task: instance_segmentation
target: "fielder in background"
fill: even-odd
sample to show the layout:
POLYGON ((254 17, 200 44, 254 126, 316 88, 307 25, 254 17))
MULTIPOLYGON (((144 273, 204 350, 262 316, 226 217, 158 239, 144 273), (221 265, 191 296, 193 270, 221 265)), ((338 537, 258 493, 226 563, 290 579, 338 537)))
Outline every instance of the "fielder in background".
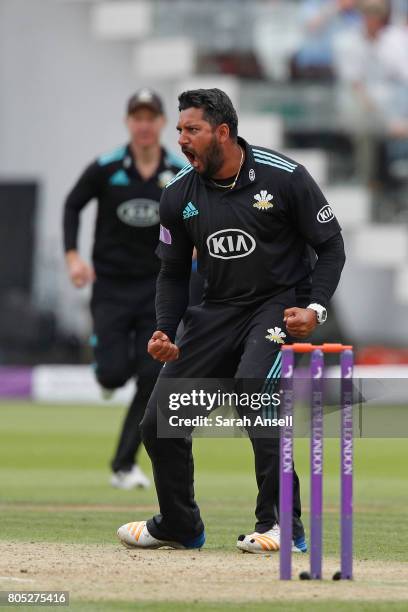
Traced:
POLYGON ((127 489, 138 486, 149 486, 149 480, 137 464, 136 457, 141 441, 139 425, 161 366, 146 354, 146 345, 156 326, 154 304, 156 280, 161 263, 155 253, 159 234, 159 200, 164 187, 185 163, 161 146, 160 139, 165 122, 163 105, 159 95, 144 88, 128 100, 126 121, 130 142, 99 158, 87 167, 67 197, 64 210, 64 241, 66 262, 70 279, 77 289, 93 282, 91 305, 94 331, 91 341, 94 351, 96 376, 106 395, 125 384, 132 377, 137 375, 137 390, 126 415, 116 452, 111 464, 113 472, 111 484, 116 487, 127 489), (77 241, 81 210, 95 197, 98 203, 92 266, 82 259, 77 249, 77 241))
MULTIPOLYGON (((217 378, 255 379, 270 389, 273 379, 279 381, 281 362, 281 346, 295 338, 305 338, 326 319, 326 307, 338 284, 345 259, 341 228, 318 186, 302 165, 275 151, 250 144, 238 136, 238 119, 228 95, 217 89, 182 92, 179 98, 179 144, 190 163, 165 187, 160 204, 161 240, 158 251, 162 264, 158 280, 156 301, 157 329, 150 340, 148 350, 157 361, 165 362, 142 422, 142 436, 153 465, 160 513, 147 521, 128 523, 119 528, 118 535, 124 545, 143 548, 170 546, 177 548, 200 548, 205 542, 204 526, 194 494, 194 477, 191 436, 180 438, 158 438, 157 426, 158 384, 166 379, 217 378), (176 328, 187 307, 191 256, 194 246, 197 250, 198 268, 204 270, 208 285, 203 303, 186 311, 184 333, 175 345, 176 328), (310 301, 304 309, 297 306, 297 288, 311 279, 310 301), (307 253, 311 246, 319 258, 313 270, 307 253)), ((253 429, 248 429, 255 456, 255 467, 258 490, 255 532, 238 537, 237 548, 252 553, 280 550, 279 514, 279 438, 254 435, 253 429)), ((293 489, 293 551, 306 553, 307 547, 301 515, 299 480, 295 473, 293 489)))

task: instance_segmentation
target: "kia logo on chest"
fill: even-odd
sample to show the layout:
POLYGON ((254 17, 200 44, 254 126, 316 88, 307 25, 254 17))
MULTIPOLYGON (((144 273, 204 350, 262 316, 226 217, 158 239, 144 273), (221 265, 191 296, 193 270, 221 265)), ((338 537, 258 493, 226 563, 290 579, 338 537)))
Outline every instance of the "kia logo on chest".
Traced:
POLYGON ((159 204, 157 201, 141 198, 139 199, 129 200, 120 205, 117 210, 117 215, 120 220, 127 225, 135 227, 144 227, 153 226, 159 223, 159 204))
POLYGON ((256 242, 252 236, 246 232, 240 229, 226 229, 215 232, 207 238, 207 245, 209 252, 212 257, 223 259, 228 259, 239 258, 247 256, 253 252, 256 246, 256 242))
POLYGON ((321 223, 326 223, 334 219, 334 214, 330 205, 328 204, 321 208, 317 214, 317 220, 321 223))

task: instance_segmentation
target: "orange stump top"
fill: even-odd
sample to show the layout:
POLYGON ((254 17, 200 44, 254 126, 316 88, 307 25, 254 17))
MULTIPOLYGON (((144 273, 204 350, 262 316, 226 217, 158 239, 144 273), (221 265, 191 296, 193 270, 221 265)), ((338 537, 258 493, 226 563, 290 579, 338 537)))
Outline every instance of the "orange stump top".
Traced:
POLYGON ((324 353, 338 353, 342 352, 346 350, 353 350, 353 345, 345 345, 338 343, 325 343, 321 345, 314 345, 310 343, 295 343, 291 345, 287 345, 281 346, 282 350, 291 350, 297 353, 309 353, 315 350, 320 350, 324 353))

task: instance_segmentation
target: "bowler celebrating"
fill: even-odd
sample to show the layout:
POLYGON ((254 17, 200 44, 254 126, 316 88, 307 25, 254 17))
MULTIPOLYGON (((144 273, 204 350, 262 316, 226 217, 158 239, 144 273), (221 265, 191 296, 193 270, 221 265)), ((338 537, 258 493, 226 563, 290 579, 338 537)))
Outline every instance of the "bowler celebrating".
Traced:
MULTIPOLYGON (((144 548, 200 548, 205 542, 204 526, 194 494, 192 444, 191 438, 157 438, 158 383, 163 379, 193 378, 263 379, 269 384, 280 375, 281 345, 295 338, 305 338, 326 319, 326 307, 338 284, 345 259, 341 228, 319 188, 303 166, 281 154, 263 147, 251 145, 238 136, 238 119, 228 95, 217 89, 199 90, 183 92, 179 98, 179 143, 189 162, 165 188, 160 203, 161 232, 158 253, 161 259, 156 298, 157 329, 148 344, 148 351, 154 359, 165 363, 142 420, 142 436, 152 463, 161 513, 145 521, 128 523, 119 528, 118 536, 126 546, 144 548), (198 266, 208 283, 203 304, 187 309, 191 254, 197 248, 198 266), (306 308, 297 307, 297 288, 309 285, 309 302, 306 308), (185 329, 177 345, 173 342, 178 324, 184 314, 185 329), (312 248, 318 260, 313 269, 308 253, 312 248)), ((279 439, 271 437, 257 437, 249 427, 248 431, 253 448, 258 489, 255 532, 238 537, 237 548, 251 553, 279 551, 279 439)), ((293 549, 299 553, 307 550, 301 516, 299 481, 295 474, 293 514, 293 549)))

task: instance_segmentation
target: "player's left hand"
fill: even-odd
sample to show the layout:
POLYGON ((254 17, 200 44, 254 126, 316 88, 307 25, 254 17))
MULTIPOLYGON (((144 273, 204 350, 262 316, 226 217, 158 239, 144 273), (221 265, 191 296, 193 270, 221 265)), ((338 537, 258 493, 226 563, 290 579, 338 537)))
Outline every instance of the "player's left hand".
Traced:
POLYGON ((317 326, 317 318, 315 310, 304 308, 293 307, 285 309, 284 314, 284 320, 287 330, 292 337, 304 339, 309 336, 317 326))

